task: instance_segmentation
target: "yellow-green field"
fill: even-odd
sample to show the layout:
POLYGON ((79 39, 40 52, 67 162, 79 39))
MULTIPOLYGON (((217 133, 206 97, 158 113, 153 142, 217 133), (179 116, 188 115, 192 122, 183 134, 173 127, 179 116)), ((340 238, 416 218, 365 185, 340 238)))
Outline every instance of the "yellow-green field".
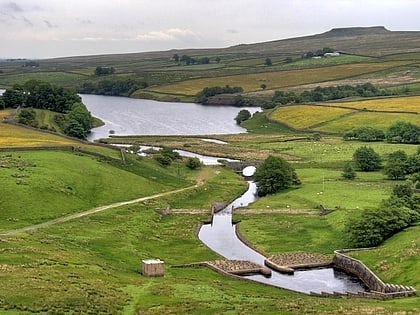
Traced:
POLYGON ((377 99, 358 101, 346 102, 330 103, 327 105, 336 106, 340 106, 358 109, 363 109, 383 111, 400 111, 413 112, 420 113, 420 96, 414 96, 412 97, 401 97, 382 99, 377 99))
POLYGON ((420 125, 420 96, 404 97, 345 102, 330 103, 322 105, 296 105, 279 107, 271 113, 270 119, 283 123, 295 129, 311 129, 319 131, 338 133, 343 133, 362 126, 369 126, 380 129, 385 130, 398 121, 405 121, 416 125, 420 125))
POLYGON ((257 91, 261 89, 261 84, 266 84, 268 89, 281 88, 332 80, 340 79, 386 69, 403 65, 409 63, 409 61, 389 61, 391 62, 373 63, 360 63, 307 69, 257 73, 218 77, 212 77, 200 79, 189 80, 161 86, 149 88, 150 91, 161 93, 172 93, 190 95, 195 95, 206 87, 225 85, 236 86, 241 86, 245 92, 257 91))
MULTIPOLYGON (((76 144, 80 145, 80 142, 56 135, 49 133, 34 130, 27 128, 21 127, 16 125, 4 123, 0 123, 0 148, 26 147, 49 146, 76 145, 76 144)), ((0 110, 0 120, 2 121, 4 117, 10 115, 13 110, 10 109, 6 110, 0 110)))
POLYGON ((312 105, 297 105, 293 106, 278 107, 270 116, 270 119, 284 123, 293 128, 298 129, 304 129, 309 128, 314 125, 322 122, 327 121, 341 117, 342 115, 346 115, 353 112, 353 110, 340 108, 328 107, 312 105))
POLYGON ((378 129, 385 130, 395 123, 399 121, 407 122, 418 125, 420 124, 420 116, 413 114, 390 113, 374 112, 355 112, 353 115, 343 116, 318 126, 313 129, 319 131, 334 132, 343 133, 351 130, 357 128, 364 126, 370 126, 378 129))

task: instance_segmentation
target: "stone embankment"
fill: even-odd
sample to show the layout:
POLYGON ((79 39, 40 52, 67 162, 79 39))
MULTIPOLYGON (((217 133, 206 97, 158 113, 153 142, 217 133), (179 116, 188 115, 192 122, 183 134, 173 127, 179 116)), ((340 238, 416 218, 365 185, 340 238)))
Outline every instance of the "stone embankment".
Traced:
POLYGON ((242 275, 261 274, 267 277, 271 277, 271 270, 268 268, 252 262, 243 260, 218 260, 214 261, 209 261, 205 263, 212 268, 222 272, 231 274, 236 275, 242 275))
POLYGON ((288 254, 275 255, 268 257, 265 261, 265 265, 273 269, 282 273, 290 274, 294 273, 295 269, 304 269, 322 267, 327 267, 332 265, 332 260, 327 256, 319 254, 311 253, 286 253, 288 254))
MULTIPOLYGON (((374 298, 387 299, 402 297, 414 296, 417 294, 417 290, 413 287, 409 286, 399 285, 385 283, 362 262, 344 254, 355 250, 336 250, 333 260, 334 266, 347 272, 355 275, 369 288, 370 292, 363 292, 355 294, 347 293, 346 296, 354 296, 374 298)), ((325 293, 321 294, 325 296, 325 293)))

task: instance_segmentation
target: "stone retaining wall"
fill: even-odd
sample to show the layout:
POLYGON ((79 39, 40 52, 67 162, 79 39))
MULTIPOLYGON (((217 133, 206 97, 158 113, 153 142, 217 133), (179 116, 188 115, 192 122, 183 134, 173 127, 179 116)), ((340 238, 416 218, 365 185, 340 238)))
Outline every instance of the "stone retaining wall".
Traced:
MULTIPOLYGON (((335 266, 349 273, 356 275, 368 287, 371 292, 365 292, 363 296, 368 297, 373 297, 385 299, 399 297, 414 296, 418 293, 414 287, 401 285, 389 284, 385 283, 362 262, 354 258, 348 256, 343 254, 355 250, 336 250, 334 255, 333 262, 335 266)), ((356 295, 360 297, 360 294, 356 295)))

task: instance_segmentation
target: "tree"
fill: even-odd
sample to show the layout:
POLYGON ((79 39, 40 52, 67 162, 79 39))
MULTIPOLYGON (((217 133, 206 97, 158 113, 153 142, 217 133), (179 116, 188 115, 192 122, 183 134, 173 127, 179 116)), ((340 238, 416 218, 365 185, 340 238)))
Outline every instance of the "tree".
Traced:
POLYGON ((260 85, 261 89, 264 90, 267 88, 267 85, 263 83, 263 84, 260 85))
POLYGON ((95 76, 100 76, 113 74, 115 73, 115 69, 112 67, 105 67, 98 66, 95 70, 95 76))
POLYGON ((381 159, 378 153, 377 153, 370 147, 363 146, 363 147, 358 148, 353 155, 353 159, 356 164, 360 170, 365 171, 375 171, 380 169, 381 167, 381 159))
POLYGON ((24 108, 20 110, 18 115, 17 118, 17 122, 22 124, 29 125, 34 127, 38 127, 36 125, 36 113, 34 109, 32 108, 24 108))
POLYGON ((356 178, 356 173, 352 165, 352 163, 348 162, 344 165, 342 176, 343 178, 348 180, 352 180, 356 178))
POLYGON ((404 179, 406 174, 408 174, 408 157, 404 150, 399 150, 389 154, 387 161, 387 162, 384 168, 384 172, 388 177, 390 179, 395 180, 404 179))
POLYGON ((25 93, 23 87, 19 85, 15 85, 12 89, 8 89, 4 92, 2 96, 4 104, 4 107, 9 108, 16 108, 20 106, 24 106, 24 105, 26 98, 25 93))
POLYGON ((235 118, 236 122, 238 125, 242 123, 244 121, 249 120, 247 119, 251 118, 251 114, 248 110, 244 109, 240 111, 239 112, 235 118))
POLYGON ((259 165, 255 173, 255 180, 257 187, 257 194, 260 196, 264 196, 268 194, 273 194, 293 186, 297 186, 302 185, 294 169, 287 161, 280 157, 269 156, 259 165))
POLYGON ((272 62, 270 58, 266 58, 265 61, 264 65, 267 66, 272 66, 272 62))
POLYGON ((81 123, 74 119, 70 119, 67 123, 67 124, 64 130, 64 133, 69 136, 81 139, 86 139, 87 135, 87 133, 85 129, 83 127, 81 123))
POLYGON ((172 58, 176 63, 178 63, 180 58, 179 59, 179 55, 178 54, 174 54, 172 58))

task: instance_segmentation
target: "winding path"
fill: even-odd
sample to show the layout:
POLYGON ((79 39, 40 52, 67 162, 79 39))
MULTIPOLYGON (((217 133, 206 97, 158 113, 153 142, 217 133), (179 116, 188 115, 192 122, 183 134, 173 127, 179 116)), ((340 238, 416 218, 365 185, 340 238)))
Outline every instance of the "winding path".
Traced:
POLYGON ((107 205, 101 206, 81 212, 60 217, 49 221, 34 225, 16 229, 4 231, 0 231, 0 236, 7 236, 12 235, 23 232, 31 231, 57 224, 80 218, 86 216, 114 208, 127 205, 161 197, 181 192, 199 187, 202 183, 200 182, 195 185, 157 194, 134 199, 126 201, 118 202, 107 205))

